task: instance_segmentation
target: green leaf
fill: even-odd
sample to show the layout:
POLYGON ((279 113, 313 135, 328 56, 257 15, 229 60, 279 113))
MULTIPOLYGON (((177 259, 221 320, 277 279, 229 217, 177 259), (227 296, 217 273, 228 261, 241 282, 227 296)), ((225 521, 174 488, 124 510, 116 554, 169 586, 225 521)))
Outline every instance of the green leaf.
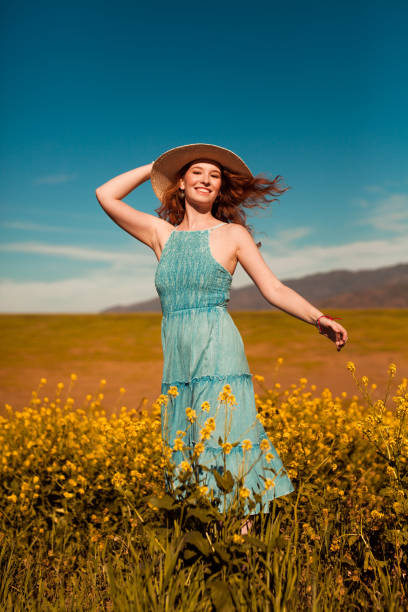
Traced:
POLYGON ((187 517, 190 516, 197 518, 200 521, 205 524, 209 523, 211 521, 211 517, 207 511, 199 509, 193 509, 188 511, 187 517))
POLYGON ((215 580, 217 581, 212 581, 209 585, 211 596, 212 601, 215 608, 216 612, 229 612, 235 610, 235 607, 232 599, 229 585, 223 581, 219 580, 215 580))
POLYGON ((215 550, 217 554, 224 563, 228 563, 230 560, 230 555, 223 545, 219 542, 215 542, 213 545, 215 550))
POLYGON ((183 537, 183 542, 184 546, 189 544, 195 547, 202 555, 207 556, 209 555, 211 550, 209 542, 197 531, 192 531, 188 533, 183 537))
POLYGON ((228 469, 222 477, 216 469, 211 469, 212 472, 215 478, 217 485, 223 492, 228 493, 232 491, 234 484, 234 480, 230 471, 228 469))
POLYGON ((175 502, 172 497, 168 495, 165 495, 161 498, 156 497, 158 496, 153 496, 148 499, 149 503, 154 506, 160 509, 163 509, 168 510, 172 509, 176 506, 175 502))

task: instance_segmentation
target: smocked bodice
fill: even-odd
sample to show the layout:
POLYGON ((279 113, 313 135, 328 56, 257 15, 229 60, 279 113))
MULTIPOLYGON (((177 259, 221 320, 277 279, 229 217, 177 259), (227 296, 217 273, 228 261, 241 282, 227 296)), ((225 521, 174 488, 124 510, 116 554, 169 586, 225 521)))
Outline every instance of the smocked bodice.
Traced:
POLYGON ((160 299, 163 315, 179 310, 215 306, 221 306, 226 307, 230 297, 230 288, 233 276, 211 254, 209 238, 211 229, 219 226, 210 229, 187 231, 173 230, 164 246, 155 274, 155 286, 160 299))

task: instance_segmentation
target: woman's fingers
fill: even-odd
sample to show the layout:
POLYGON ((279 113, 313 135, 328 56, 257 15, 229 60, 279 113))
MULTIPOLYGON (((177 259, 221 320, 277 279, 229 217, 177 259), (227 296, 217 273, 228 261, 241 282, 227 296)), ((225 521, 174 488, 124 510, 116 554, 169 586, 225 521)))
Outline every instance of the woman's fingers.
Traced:
POLYGON ((332 323, 331 321, 325 325, 322 325, 322 329, 321 334, 326 336, 336 344, 338 352, 344 346, 348 339, 348 335, 346 329, 337 323, 332 323))

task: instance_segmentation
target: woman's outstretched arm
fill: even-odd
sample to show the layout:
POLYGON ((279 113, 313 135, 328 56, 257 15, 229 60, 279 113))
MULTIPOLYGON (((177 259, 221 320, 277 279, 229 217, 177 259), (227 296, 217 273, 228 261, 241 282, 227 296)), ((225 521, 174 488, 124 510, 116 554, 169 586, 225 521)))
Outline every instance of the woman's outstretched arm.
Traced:
POLYGON ((154 249, 157 242, 157 233, 158 229, 165 221, 158 217, 135 209, 121 200, 133 190, 150 178, 151 170, 153 162, 139 167, 119 175, 108 181, 96 189, 96 197, 103 209, 114 222, 127 232, 153 249, 154 249))
POLYGON ((237 259, 257 286, 263 296, 272 305, 308 323, 315 325, 320 316, 319 323, 322 334, 326 336, 336 344, 338 352, 344 346, 348 338, 347 330, 338 323, 326 317, 322 317, 323 313, 299 294, 282 283, 273 273, 267 265, 248 230, 244 226, 234 225, 237 259))

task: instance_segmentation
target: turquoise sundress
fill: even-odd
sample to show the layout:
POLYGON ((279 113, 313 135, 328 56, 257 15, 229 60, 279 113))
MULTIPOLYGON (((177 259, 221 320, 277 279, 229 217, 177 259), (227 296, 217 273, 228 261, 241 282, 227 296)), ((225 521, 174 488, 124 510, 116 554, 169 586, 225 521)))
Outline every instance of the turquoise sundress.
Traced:
MULTIPOLYGON (((161 337, 164 360, 161 393, 166 395, 171 387, 177 387, 178 395, 169 397, 165 419, 165 407, 162 406, 162 438, 173 448, 178 431, 188 429, 183 441, 190 448, 200 441, 200 431, 209 417, 215 418, 215 427, 210 439, 203 440, 204 450, 199 458, 199 464, 216 469, 222 476, 224 469, 223 449, 219 444, 219 436, 226 442, 241 442, 226 455, 226 467, 234 476, 245 475, 244 487, 258 493, 265 490, 262 496, 262 506, 258 503, 252 513, 267 512, 270 500, 294 492, 294 487, 276 451, 257 417, 253 383, 241 335, 227 309, 233 275, 213 257, 210 247, 210 232, 227 223, 221 223, 209 229, 199 230, 173 230, 165 244, 155 273, 155 286, 160 299, 162 311, 161 337), (229 384, 237 404, 233 410, 218 400, 225 384, 229 384), (195 409, 196 419, 192 424, 187 417, 186 408, 195 409), (263 453, 260 447, 262 440, 269 440, 270 450, 263 453), (225 410, 230 418, 230 430, 226 440, 225 410), (274 480, 274 487, 266 489, 262 477, 274 480), (245 451, 242 440, 250 440, 252 448, 245 451), (208 412, 201 408, 206 401, 211 405, 208 412), (266 452, 274 456, 267 461, 266 452)), ((223 511, 225 500, 212 473, 203 470, 201 481, 221 497, 223 511)), ((185 451, 175 450, 171 456, 177 467, 186 459, 185 451)), ((235 494, 235 489, 226 498, 228 505, 235 494)))

